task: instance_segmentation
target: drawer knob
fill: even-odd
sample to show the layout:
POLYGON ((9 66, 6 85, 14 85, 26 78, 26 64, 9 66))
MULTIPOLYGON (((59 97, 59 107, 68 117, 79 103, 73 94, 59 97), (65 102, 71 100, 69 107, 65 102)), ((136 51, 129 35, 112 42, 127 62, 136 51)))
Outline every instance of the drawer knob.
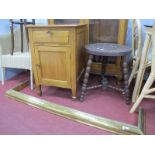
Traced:
POLYGON ((50 36, 52 35, 52 32, 51 31, 47 31, 47 35, 50 36))

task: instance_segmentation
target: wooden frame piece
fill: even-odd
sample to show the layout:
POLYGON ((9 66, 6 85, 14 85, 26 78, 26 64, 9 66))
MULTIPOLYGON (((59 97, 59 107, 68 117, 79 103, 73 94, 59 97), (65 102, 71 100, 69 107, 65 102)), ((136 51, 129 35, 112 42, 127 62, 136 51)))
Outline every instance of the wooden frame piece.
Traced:
MULTIPOLYGON (((151 87, 155 80, 155 42, 154 44, 155 36, 155 26, 154 24, 153 28, 147 28, 146 30, 148 34, 146 34, 146 36, 147 38, 149 33, 150 34, 149 39, 148 45, 150 43, 152 43, 152 50, 151 71, 149 76, 140 94, 136 99, 136 100, 131 109, 130 112, 131 113, 135 112, 135 111, 140 104, 143 99, 146 98, 155 99, 155 95, 152 95, 153 92, 155 92, 155 88, 151 88, 151 87)), ((142 60, 142 64, 148 65, 146 64, 147 56, 147 55, 143 58, 144 62, 142 60)), ((141 72, 143 72, 144 74, 146 66, 145 66, 143 67, 141 72)), ((146 53, 148 50, 147 48, 147 50, 146 53)))
POLYGON ((138 71, 140 63, 141 56, 142 52, 142 27, 140 21, 140 20, 133 19, 132 22, 132 60, 133 58, 132 65, 133 63, 132 68, 132 70, 128 81, 128 85, 130 85, 132 80, 133 80, 138 71), (135 47, 136 45, 136 41, 138 45, 137 44, 137 48, 135 47), (136 30, 137 27, 137 32, 136 30))
POLYGON ((96 128, 107 131, 117 134, 133 135, 142 135, 143 133, 144 120, 143 122, 144 113, 142 109, 139 110, 138 119, 138 126, 136 126, 120 122, 102 117, 79 111, 68 107, 59 105, 55 103, 44 100, 25 94, 20 92, 20 91, 26 87, 30 83, 27 81, 20 84, 16 87, 7 91, 6 92, 6 96, 10 97, 11 98, 24 103, 31 106, 41 109, 50 113, 58 115, 68 119, 73 120, 77 122, 85 124, 96 128))

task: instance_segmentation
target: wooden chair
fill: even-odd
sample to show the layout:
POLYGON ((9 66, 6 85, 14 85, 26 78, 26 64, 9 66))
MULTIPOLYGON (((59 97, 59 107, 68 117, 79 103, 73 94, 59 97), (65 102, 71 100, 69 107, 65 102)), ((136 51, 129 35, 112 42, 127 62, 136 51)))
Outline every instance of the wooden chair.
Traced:
MULTIPOLYGON (((13 55, 14 49, 14 43, 15 45, 14 38, 14 25, 20 25, 20 29, 21 37, 20 35, 21 41, 21 52, 23 52, 23 36, 24 26, 28 24, 33 24, 34 25, 35 24, 35 20, 33 18, 32 21, 27 21, 27 19, 20 19, 20 21, 15 20, 15 21, 12 19, 10 19, 10 24, 11 36, 12 46, 11 51, 11 55, 13 55)), ((28 37, 27 30, 26 32, 26 36, 27 42, 28 40, 27 35, 28 37)))
POLYGON ((146 68, 150 66, 150 64, 148 60, 148 52, 151 45, 151 38, 152 34, 151 34, 150 30, 145 28, 146 35, 144 43, 142 50, 142 56, 141 54, 140 64, 137 75, 135 85, 132 96, 132 101, 134 104, 139 96, 141 90, 143 79, 144 81, 144 75, 146 68))
MULTIPOLYGON (((155 80, 155 25, 152 27, 154 28, 148 27, 145 28, 146 34, 146 38, 144 46, 143 57, 142 56, 141 66, 139 67, 143 68, 141 70, 142 75, 145 71, 145 69, 147 66, 146 61, 147 63, 147 54, 149 45, 152 43, 152 50, 151 67, 151 71, 149 76, 140 94, 136 100, 130 111, 130 113, 136 112, 135 111, 140 104, 144 97, 145 98, 155 99, 155 95, 151 95, 151 93, 155 92, 155 88, 151 88, 152 85, 155 80)), ((139 79, 137 80, 141 80, 143 76, 139 79)))
POLYGON ((142 29, 141 25, 140 20, 135 20, 135 18, 132 22, 132 70, 128 81, 128 85, 130 85, 132 80, 134 79, 137 74, 139 68, 141 56, 142 50, 142 29))

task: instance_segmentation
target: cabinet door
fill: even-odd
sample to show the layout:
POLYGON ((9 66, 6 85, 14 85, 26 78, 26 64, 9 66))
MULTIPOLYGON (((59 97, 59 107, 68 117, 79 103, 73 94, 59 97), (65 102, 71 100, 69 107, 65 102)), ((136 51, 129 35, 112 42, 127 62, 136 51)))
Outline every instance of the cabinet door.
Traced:
POLYGON ((34 66, 37 72, 37 75, 40 83, 44 85, 51 86, 56 86, 65 88, 69 88, 71 87, 70 68, 70 59, 71 55, 70 48, 68 47, 59 47, 41 46, 35 46, 35 66, 34 66))

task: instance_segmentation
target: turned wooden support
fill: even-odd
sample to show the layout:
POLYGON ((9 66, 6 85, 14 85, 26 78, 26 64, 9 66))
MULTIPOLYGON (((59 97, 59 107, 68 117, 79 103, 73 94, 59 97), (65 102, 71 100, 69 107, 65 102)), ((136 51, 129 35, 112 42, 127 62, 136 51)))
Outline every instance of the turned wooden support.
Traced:
POLYGON ((128 81, 128 68, 127 64, 128 66, 127 61, 127 57, 124 57, 123 62, 123 66, 124 80, 124 92, 123 92, 125 96, 126 102, 126 104, 130 104, 129 94, 128 81))
MULTIPOLYGON (((21 38, 21 52, 23 52, 23 24, 21 24, 20 25, 21 38)), ((23 21, 21 18, 20 21, 22 23, 23 21)))
POLYGON ((91 65, 93 61, 92 62, 93 56, 94 55, 89 55, 89 57, 86 69, 83 82, 82 88, 81 92, 80 101, 83 102, 85 94, 87 87, 89 77, 91 68, 91 65))
POLYGON ((105 79, 106 65, 108 57, 103 57, 102 62, 102 68, 101 72, 102 78, 102 83, 101 81, 102 85, 102 88, 105 89, 107 88, 108 82, 106 78, 105 79))
POLYGON ((14 32, 13 25, 13 21, 14 20, 10 19, 10 24, 11 38, 11 42, 12 40, 11 45, 11 55, 13 55, 14 49, 14 34, 13 30, 14 32))

